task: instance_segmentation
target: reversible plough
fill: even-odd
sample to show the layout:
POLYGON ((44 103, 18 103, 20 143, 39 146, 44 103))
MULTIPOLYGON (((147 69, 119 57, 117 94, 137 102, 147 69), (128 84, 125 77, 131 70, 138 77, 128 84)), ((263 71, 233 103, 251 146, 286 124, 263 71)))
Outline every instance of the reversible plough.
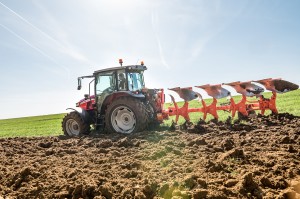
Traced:
MULTIPOLYGON (((203 120, 206 120, 208 114, 212 115, 215 120, 219 120, 218 111, 225 111, 230 112, 233 119, 238 112, 239 117, 247 117, 252 114, 255 114, 255 111, 260 111, 260 114, 264 115, 266 110, 270 110, 274 114, 279 114, 276 105, 276 101, 277 93, 283 93, 298 89, 299 86, 290 82, 280 79, 281 78, 275 79, 270 78, 256 81, 226 83, 214 85, 208 84, 194 87, 199 88, 206 92, 212 99, 212 103, 208 104, 205 102, 202 96, 199 92, 195 92, 191 87, 182 88, 178 87, 168 89, 175 92, 184 100, 183 106, 179 107, 174 97, 170 95, 172 102, 174 106, 163 110, 162 113, 162 118, 166 118, 169 116, 175 116, 175 125, 178 121, 180 115, 186 120, 186 123, 190 123, 189 113, 199 112, 203 113, 203 120), (237 93, 241 94, 241 100, 237 103, 231 95, 231 92, 224 88, 223 86, 229 86, 235 89, 237 93), (195 108, 189 108, 189 101, 197 99, 198 98, 203 107, 195 108), (265 89, 258 85, 263 85, 268 90, 272 92, 272 96, 269 98, 265 98, 263 94, 265 89), (218 99, 229 97, 229 103, 222 104, 218 105, 218 99), (255 99, 249 100, 249 98, 257 97, 255 99)), ((161 91, 163 94, 163 89, 161 91)))

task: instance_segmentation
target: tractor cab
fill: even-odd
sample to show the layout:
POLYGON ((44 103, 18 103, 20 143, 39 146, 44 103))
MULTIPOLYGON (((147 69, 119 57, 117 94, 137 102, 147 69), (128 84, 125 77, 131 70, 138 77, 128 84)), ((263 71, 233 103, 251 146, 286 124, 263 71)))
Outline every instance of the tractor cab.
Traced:
POLYGON ((98 104, 102 104, 103 100, 109 95, 120 92, 124 94, 126 93, 130 95, 136 94, 140 94, 142 89, 145 88, 144 77, 143 73, 147 68, 142 61, 140 65, 136 65, 122 66, 122 61, 119 61, 122 67, 105 68, 107 69, 98 70, 93 73, 93 75, 88 76, 84 76, 78 77, 78 90, 80 90, 82 86, 82 79, 87 78, 92 78, 92 79, 89 85, 89 94, 86 94, 84 99, 77 103, 77 107, 79 106, 84 109, 85 103, 84 106, 80 106, 83 101, 85 102, 89 98, 96 98, 94 103, 98 104), (91 85, 94 81, 94 95, 91 95, 91 85))
POLYGON ((140 91, 145 87, 144 80, 143 72, 147 69, 146 66, 138 65, 132 65, 128 66, 111 68, 100 70, 94 72, 95 82, 95 93, 98 97, 104 93, 111 93, 119 91, 130 91, 134 92, 136 91, 140 91))

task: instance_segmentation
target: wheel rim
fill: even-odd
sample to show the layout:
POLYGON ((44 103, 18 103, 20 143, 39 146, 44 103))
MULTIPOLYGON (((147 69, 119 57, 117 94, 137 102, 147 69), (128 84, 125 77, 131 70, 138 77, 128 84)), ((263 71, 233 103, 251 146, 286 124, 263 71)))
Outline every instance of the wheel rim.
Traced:
POLYGON ((111 123, 114 130, 120 133, 124 133, 128 134, 132 132, 135 129, 136 125, 136 118, 134 113, 128 107, 124 106, 119 106, 112 112, 111 119, 111 123))
POLYGON ((77 121, 73 119, 69 119, 68 121, 67 119, 66 125, 66 129, 67 133, 71 136, 75 135, 79 135, 80 130, 79 125, 77 121))

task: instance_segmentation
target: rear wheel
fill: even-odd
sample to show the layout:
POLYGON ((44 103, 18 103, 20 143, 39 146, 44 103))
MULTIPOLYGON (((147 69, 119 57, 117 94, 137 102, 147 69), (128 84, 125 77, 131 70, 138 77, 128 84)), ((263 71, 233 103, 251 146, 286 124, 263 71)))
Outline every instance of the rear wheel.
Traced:
POLYGON ((90 125, 84 122, 79 113, 75 111, 68 113, 64 118, 62 123, 62 127, 64 134, 71 137, 75 136, 79 136, 85 134, 89 134, 90 132, 90 125))
POLYGON ((114 101, 109 106, 106 111, 105 120, 105 126, 106 130, 110 132, 114 132, 128 134, 136 132, 142 131, 147 127, 148 123, 148 113, 147 113, 145 105, 139 100, 135 98, 129 97, 121 97, 114 101))

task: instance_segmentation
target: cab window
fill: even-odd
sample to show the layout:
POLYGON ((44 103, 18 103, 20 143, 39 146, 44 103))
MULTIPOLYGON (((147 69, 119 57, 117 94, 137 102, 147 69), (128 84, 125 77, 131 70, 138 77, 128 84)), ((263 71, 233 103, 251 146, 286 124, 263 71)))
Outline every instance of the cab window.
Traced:
POLYGON ((143 71, 139 71, 141 72, 129 72, 127 75, 128 83, 128 87, 130 91, 133 91, 140 90, 145 87, 144 82, 143 75, 143 71))
POLYGON ((125 70, 119 70, 118 72, 117 70, 118 84, 118 90, 127 90, 127 83, 125 70))
POLYGON ((96 81, 96 95, 101 95, 103 93, 108 93, 113 91, 117 89, 116 88, 115 73, 113 72, 105 72, 107 73, 102 73, 97 76, 96 81))

